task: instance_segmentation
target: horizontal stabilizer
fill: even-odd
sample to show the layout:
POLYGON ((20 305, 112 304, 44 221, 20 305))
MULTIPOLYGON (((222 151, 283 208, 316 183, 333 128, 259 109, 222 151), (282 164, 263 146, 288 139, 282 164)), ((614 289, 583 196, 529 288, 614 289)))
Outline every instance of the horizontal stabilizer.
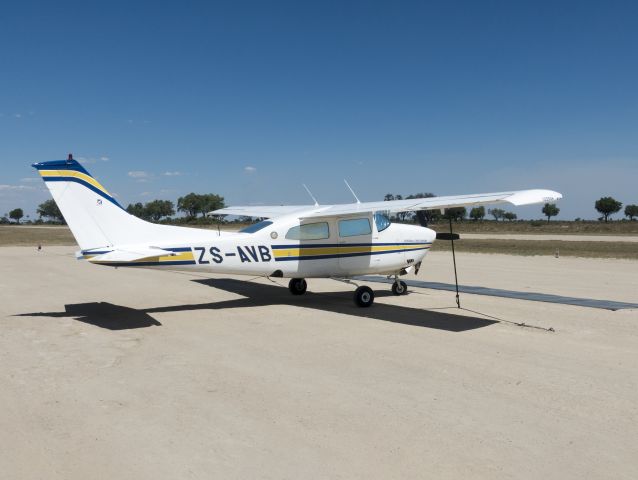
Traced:
POLYGON ((118 249, 92 257, 88 261, 97 263, 108 262, 130 262, 139 261, 150 258, 166 256, 176 256, 175 252, 162 249, 158 247, 140 248, 136 248, 130 249, 118 249))

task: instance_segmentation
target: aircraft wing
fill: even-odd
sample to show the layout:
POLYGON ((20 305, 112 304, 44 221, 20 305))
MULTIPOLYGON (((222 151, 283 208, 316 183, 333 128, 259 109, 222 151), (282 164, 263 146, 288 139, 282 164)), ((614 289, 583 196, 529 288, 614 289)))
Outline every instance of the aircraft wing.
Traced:
POLYGON ((230 207, 210 212, 213 215, 224 215, 228 214, 246 216, 271 218, 286 215, 296 214, 301 219, 346 215, 376 211, 382 211, 394 213, 407 211, 430 210, 470 206, 476 206, 506 203, 516 206, 545 203, 552 203, 562 198, 561 194, 552 190, 535 189, 529 190, 436 197, 386 201, 369 202, 335 205, 301 206, 254 206, 230 207))
POLYGON ((331 206, 321 210, 317 209, 313 212, 309 212, 300 216, 300 218, 314 218, 318 217, 353 214, 374 211, 383 211, 392 213, 423 210, 435 210, 458 207, 487 205, 503 203, 507 203, 516 206, 544 203, 552 203, 562 198, 560 193, 549 190, 536 189, 517 191, 436 197, 412 199, 355 203, 351 204, 331 206))

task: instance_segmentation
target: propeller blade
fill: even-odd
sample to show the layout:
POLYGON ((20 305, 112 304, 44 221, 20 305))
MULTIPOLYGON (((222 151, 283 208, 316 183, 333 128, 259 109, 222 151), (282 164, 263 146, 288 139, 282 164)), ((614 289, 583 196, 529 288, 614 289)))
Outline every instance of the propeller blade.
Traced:
POLYGON ((446 232, 437 232, 436 236, 436 240, 449 240, 447 241, 456 240, 460 240, 460 238, 459 234, 446 232))

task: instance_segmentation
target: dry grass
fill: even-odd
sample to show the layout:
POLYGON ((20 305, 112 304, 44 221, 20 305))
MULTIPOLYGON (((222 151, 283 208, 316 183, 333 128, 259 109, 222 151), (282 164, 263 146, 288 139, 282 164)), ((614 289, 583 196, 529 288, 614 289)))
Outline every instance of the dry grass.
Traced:
POLYGON ((8 226, 0 226, 0 246, 30 246, 45 245, 56 246, 77 245, 69 229, 63 226, 18 226, 14 225, 8 226))
MULTIPOLYGON (((638 259, 638 242, 604 242, 548 240, 462 239, 454 243, 457 251, 480 253, 493 253, 523 255, 555 255, 557 249, 560 256, 575 256, 580 257, 638 259)), ((43 245, 58 246, 63 245, 74 246, 76 243, 68 227, 54 226, 43 226, 39 227, 23 226, 0 226, 0 246, 32 246, 43 245)), ((450 241, 436 241, 433 247, 434 251, 450 250, 450 241)), ((510 231, 501 231, 501 233, 515 233, 510 231)))
MULTIPOLYGON (((454 222, 453 227, 455 232, 462 233, 518 234, 564 234, 613 235, 638 235, 638 221, 612 221, 607 223, 595 221, 565 222, 559 221, 518 221, 514 222, 500 221, 486 221, 476 222, 467 220, 460 222, 454 222)), ((446 222, 438 222, 428 226, 437 231, 448 231, 450 225, 446 222)))
MULTIPOLYGON (((528 256, 542 255, 551 256, 557 253, 561 256, 570 256, 590 258, 613 258, 638 260, 638 242, 569 241, 557 240, 511 240, 489 239, 462 239, 454 242, 455 251, 477 253, 523 255, 528 256)), ((442 251, 451 249, 451 243, 447 241, 435 241, 432 251, 442 251)))

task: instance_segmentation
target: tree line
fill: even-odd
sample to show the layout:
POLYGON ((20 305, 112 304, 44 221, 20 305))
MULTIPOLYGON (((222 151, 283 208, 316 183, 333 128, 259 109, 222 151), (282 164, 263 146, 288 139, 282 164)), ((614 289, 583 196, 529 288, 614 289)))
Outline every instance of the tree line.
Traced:
POLYGON ((205 217, 207 213, 225 207, 224 198, 216 194, 201 194, 191 193, 177 199, 177 209, 171 200, 153 200, 143 204, 140 202, 134 204, 130 204, 126 207, 127 212, 140 218, 149 221, 157 222, 172 217, 177 212, 183 212, 188 220, 192 220, 201 215, 201 219, 205 217))
MULTIPOLYGON (((144 203, 139 202, 127 205, 126 212, 148 221, 157 222, 169 219, 178 212, 184 213, 187 221, 203 219, 207 213, 225 207, 224 197, 214 193, 204 194, 190 193, 177 199, 177 207, 171 200, 154 200, 144 203)), ((481 206, 472 208, 468 211, 465 207, 447 208, 442 215, 439 210, 397 213, 395 217, 397 221, 419 221, 419 223, 430 223, 440 220, 447 220, 460 221, 468 218, 474 221, 482 221, 488 214, 496 221, 502 220, 513 221, 518 219, 516 213, 497 208, 486 209, 481 206)), ((39 218, 37 222, 65 223, 64 218, 53 198, 38 205, 37 212, 39 218)), ((608 222, 613 215, 621 211, 623 204, 612 197, 606 196, 595 201, 594 208, 601 215, 598 220, 608 222)), ((18 225, 25 216, 24 211, 20 208, 16 208, 0 217, 0 224, 9 224, 12 220, 18 225)), ((436 197, 433 193, 426 192, 404 196, 387 193, 384 197, 384 201, 436 197)), ((560 209, 555 204, 547 203, 540 210, 549 222, 552 217, 559 215, 560 209)), ((638 218, 638 204, 627 204, 624 210, 624 214, 630 221, 638 218)))
MULTIPOLYGON (((171 200, 154 200, 144 203, 139 202, 127 205, 126 212, 148 221, 157 222, 168 219, 178 212, 184 212, 186 221, 204 217, 208 212, 225 207, 224 197, 213 193, 203 194, 190 193, 177 199, 177 208, 171 200)), ((49 199, 38 206, 37 211, 39 218, 37 223, 44 222, 65 224, 64 217, 53 199, 49 199)), ((12 220, 19 225, 25 216, 21 208, 16 208, 0 217, 0 224, 8 224, 12 220)))

